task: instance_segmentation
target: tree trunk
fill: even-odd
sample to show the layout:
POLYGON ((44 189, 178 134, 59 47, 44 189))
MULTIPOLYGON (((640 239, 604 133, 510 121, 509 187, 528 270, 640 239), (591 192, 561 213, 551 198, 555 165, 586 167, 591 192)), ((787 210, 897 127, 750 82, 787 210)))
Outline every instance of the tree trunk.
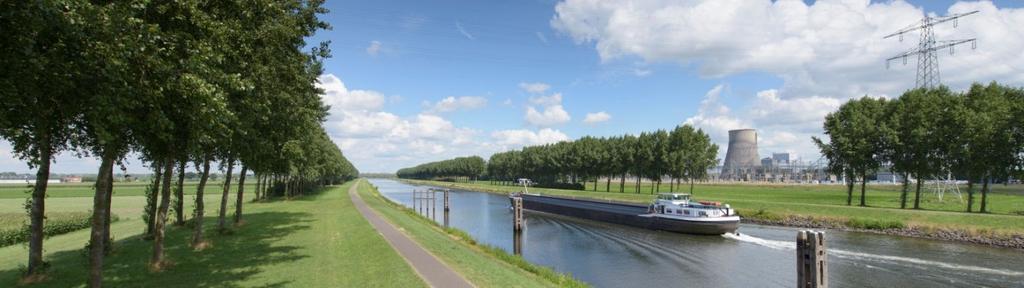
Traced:
POLYGON ((157 219, 155 230, 153 253, 150 261, 153 266, 158 269, 162 266, 164 261, 163 254, 165 234, 165 230, 168 208, 170 200, 171 178, 174 167, 174 158, 168 157, 165 161, 163 186, 161 192, 160 202, 156 217, 157 219))
POLYGON ((284 181, 284 193, 283 193, 286 199, 290 199, 291 197, 291 178, 289 175, 284 181))
POLYGON ((210 167, 210 160, 208 156, 203 160, 202 174, 196 191, 195 210, 195 215, 193 216, 194 222, 194 231, 192 239, 192 243, 193 247, 198 247, 203 241, 203 234, 204 204, 204 190, 208 179, 210 167))
POLYGON ((847 193, 848 191, 847 205, 850 206, 852 205, 853 190, 855 183, 853 178, 852 175, 847 175, 847 193))
POLYGON ((147 237, 152 237, 155 229, 155 218, 157 201, 162 180, 163 166, 159 161, 153 161, 154 173, 154 178, 152 186, 151 186, 153 190, 147 195, 147 201, 145 210, 149 212, 148 214, 146 234, 147 237))
POLYGON ((43 136, 40 142, 45 145, 40 145, 39 166, 37 172, 34 188, 31 197, 30 220, 29 257, 27 274, 31 275, 43 272, 44 267, 43 256, 42 252, 43 248, 44 233, 43 229, 45 217, 45 204, 46 192, 48 184, 52 154, 48 137, 43 136))
POLYGON ((247 168, 245 163, 243 163, 239 178, 238 184, 238 188, 236 200, 236 209, 234 217, 234 224, 237 225, 241 224, 243 207, 245 178, 246 178, 247 168))
POLYGON ((107 178, 111 181, 110 185, 106 185, 105 189, 106 189, 105 206, 104 237, 104 254, 109 253, 112 249, 112 243, 110 235, 111 214, 111 210, 113 191, 113 163, 110 169, 107 170, 107 178))
POLYGON ((231 156, 227 159, 228 165, 225 181, 223 185, 222 199, 221 199, 218 222, 218 230, 222 233, 226 231, 226 212, 229 193, 231 185, 231 181, 233 170, 234 160, 231 156))
POLYGON ((105 252, 105 234, 104 230, 106 226, 106 197, 109 197, 107 186, 113 185, 106 172, 112 169, 114 158, 114 149, 106 150, 101 158, 101 164, 97 176, 95 187, 93 209, 89 247, 90 274, 89 287, 102 287, 102 273, 103 259, 105 252))
POLYGON ((185 218, 184 215, 184 205, 183 184, 185 177, 185 167, 187 163, 186 159, 181 159, 177 170, 178 174, 176 185, 175 196, 175 213, 176 218, 175 225, 179 226, 184 225, 185 218))
POLYGON ((609 175, 606 180, 606 192, 610 192, 610 182, 612 177, 609 175))
POLYGON ((597 177, 595 177, 594 183, 594 187, 593 191, 596 192, 598 187, 599 178, 597 177))
POLYGON ((689 192, 692 196, 693 195, 694 187, 694 179, 691 178, 689 179, 690 183, 690 187, 689 192))
POLYGON ((991 176, 987 176, 983 182, 981 200, 979 212, 982 213, 987 213, 987 196, 989 189, 989 184, 991 181, 991 176))
POLYGON ((967 212, 973 212, 974 192, 974 180, 969 178, 968 183, 968 193, 967 212))
POLYGON ((639 194, 641 189, 640 187, 641 183, 641 177, 639 176, 637 176, 636 183, 636 194, 639 194))
POLYGON ((901 210, 906 208, 909 185, 908 173, 902 173, 902 186, 900 198, 900 202, 901 202, 900 206, 901 210))
POLYGON ((254 174, 253 179, 255 181, 254 188, 252 192, 253 194, 253 198, 251 202, 257 202, 260 196, 259 194, 260 190, 260 178, 261 180, 259 173, 253 171, 254 174))
POLYGON ((922 177, 918 177, 916 185, 915 197, 914 201, 914 205, 913 209, 920 209, 920 195, 922 183, 922 179, 919 179, 922 177))
POLYGON ((660 179, 656 181, 655 191, 653 192, 660 192, 660 187, 661 181, 660 179))
POLYGON ((620 178, 620 193, 624 193, 624 186, 626 174, 624 173, 623 173, 620 178))
POLYGON ((861 178, 861 186, 860 205, 858 205, 863 207, 866 206, 865 198, 866 186, 867 178, 866 173, 862 173, 861 178))

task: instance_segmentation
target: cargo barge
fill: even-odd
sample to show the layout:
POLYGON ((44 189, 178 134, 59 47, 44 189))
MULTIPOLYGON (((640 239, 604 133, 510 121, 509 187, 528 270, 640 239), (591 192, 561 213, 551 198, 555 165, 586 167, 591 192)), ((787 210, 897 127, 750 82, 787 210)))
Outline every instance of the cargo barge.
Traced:
POLYGON ((596 201, 547 196, 525 193, 513 193, 510 197, 522 197, 524 209, 611 223, 649 229, 689 234, 710 235, 718 235, 735 232, 741 219, 730 206, 715 202, 703 202, 691 201, 689 194, 677 193, 661 193, 650 206, 625 203, 596 201))

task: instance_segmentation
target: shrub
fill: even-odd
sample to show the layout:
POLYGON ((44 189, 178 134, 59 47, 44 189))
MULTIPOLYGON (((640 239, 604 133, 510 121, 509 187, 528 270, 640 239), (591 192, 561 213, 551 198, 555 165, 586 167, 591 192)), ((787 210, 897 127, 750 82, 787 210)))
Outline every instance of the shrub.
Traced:
MULTIPOLYGON (((89 212, 70 212, 68 213, 51 213, 47 215, 47 219, 44 226, 44 235, 47 237, 64 234, 82 229, 91 227, 91 218, 92 214, 89 212)), ((29 235, 27 226, 8 226, 0 229, 0 247, 12 245, 28 241, 29 235)), ((24 215, 18 214, 12 217, 20 217, 21 221, 27 222, 24 215)), ((119 218, 115 215, 111 215, 111 221, 116 222, 119 218)), ((10 216, 4 215, 7 219, 3 222, 10 222, 10 216)))

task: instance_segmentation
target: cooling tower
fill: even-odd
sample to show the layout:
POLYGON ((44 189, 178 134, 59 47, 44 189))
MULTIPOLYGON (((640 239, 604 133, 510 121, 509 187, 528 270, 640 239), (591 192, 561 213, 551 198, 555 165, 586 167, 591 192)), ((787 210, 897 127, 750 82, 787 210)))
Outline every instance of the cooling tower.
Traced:
POLYGON ((761 164, 758 156, 757 147, 757 131, 752 129, 729 130, 729 142, 726 157, 723 163, 722 176, 731 178, 736 177, 738 173, 748 172, 761 164))

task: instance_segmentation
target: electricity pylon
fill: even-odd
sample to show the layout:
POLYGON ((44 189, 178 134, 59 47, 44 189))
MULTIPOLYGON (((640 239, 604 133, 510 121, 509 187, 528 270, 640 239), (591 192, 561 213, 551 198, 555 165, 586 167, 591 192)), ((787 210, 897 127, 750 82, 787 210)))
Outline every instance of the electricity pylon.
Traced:
POLYGON ((886 68, 892 60, 902 59, 905 66, 908 56, 918 55, 918 60, 916 82, 916 88, 934 88, 940 85, 940 77, 937 50, 949 48, 951 56, 954 52, 954 46, 970 42, 972 44, 972 49, 976 49, 977 45, 976 38, 956 40, 936 40, 934 35, 933 26, 938 24, 952 21, 955 29, 959 18, 977 13, 978 11, 954 14, 938 17, 926 16, 918 22, 891 34, 884 36, 883 39, 891 38, 897 35, 902 42, 904 34, 918 30, 920 30, 920 40, 917 48, 886 59, 886 68))

